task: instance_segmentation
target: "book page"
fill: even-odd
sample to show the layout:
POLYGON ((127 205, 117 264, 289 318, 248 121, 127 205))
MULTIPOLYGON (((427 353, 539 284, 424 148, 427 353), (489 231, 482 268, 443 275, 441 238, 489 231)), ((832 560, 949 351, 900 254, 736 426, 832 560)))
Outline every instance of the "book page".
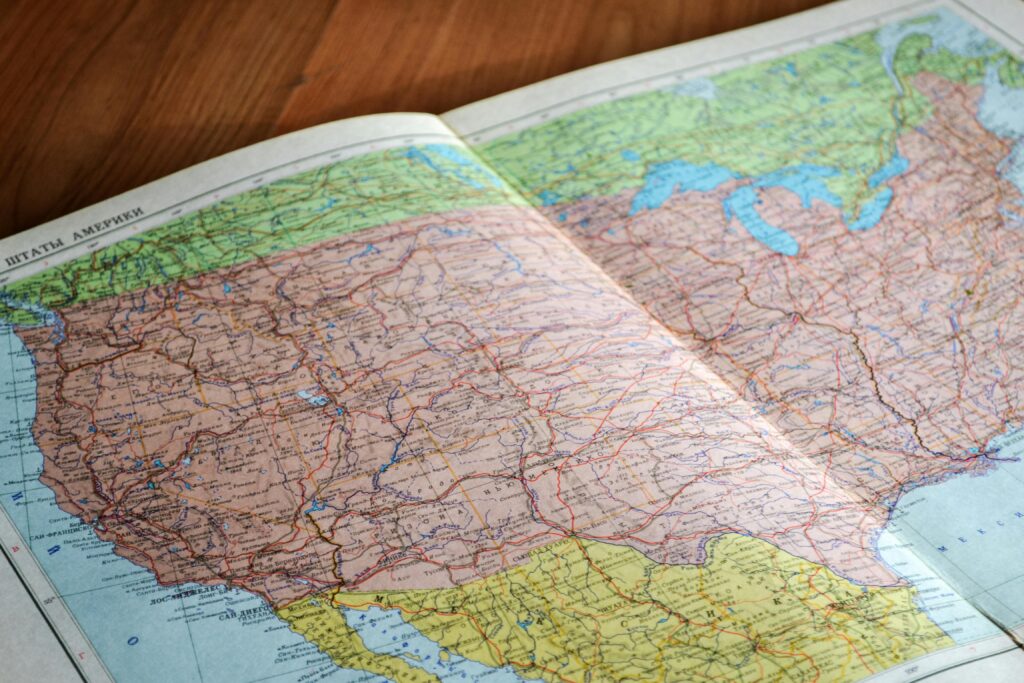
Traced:
MULTIPOLYGON (((341 122, 244 150, 0 244, 8 278, 1 291, 4 362, 0 369, 0 546, 19 586, 57 641, 6 655, 33 672, 63 656, 86 680, 589 680, 645 680, 767 676, 859 678, 942 647, 949 638, 915 609, 910 588, 890 585, 855 541, 876 526, 841 488, 823 488, 821 473, 712 371, 433 117, 391 116, 341 122), (844 629, 820 634, 840 605, 844 629)), ((3 628, 23 631, 29 620, 11 619, 3 628)))
MULTIPOLYGON (((94 406, 89 424, 53 425, 37 409, 37 397, 52 395, 56 387, 39 382, 36 350, 18 336, 45 329, 62 331, 50 341, 59 346, 71 331, 58 321, 67 306, 97 313, 86 325, 76 364, 107 347, 106 341, 92 338, 107 303, 143 291, 391 220, 461 205, 451 195, 462 192, 464 205, 475 203, 465 184, 491 178, 479 168, 447 183, 438 180, 459 170, 459 164, 435 158, 435 168, 407 168, 412 144, 444 151, 460 144, 436 117, 421 115, 382 115, 320 126, 229 154, 0 242, 0 349, 0 549, 4 554, 0 584, 8 614, 0 627, 0 648, 6 675, 19 680, 33 675, 43 680, 161 680, 194 678, 201 669, 192 646, 192 625, 225 623, 236 628, 213 628, 210 658, 250 637, 254 643, 225 660, 231 667, 247 656, 250 663, 238 669, 241 679, 252 669, 270 675, 332 667, 299 640, 255 637, 273 620, 264 603, 237 592, 211 595, 199 585, 163 577, 160 585, 151 567, 119 559, 109 537, 101 539, 67 499, 62 510, 55 495, 63 481, 40 479, 46 456, 38 447, 47 432, 68 440, 105 438, 98 421, 106 411, 133 432, 109 443, 129 464, 143 437, 141 425, 155 421, 175 422, 165 406, 125 405, 123 398, 105 406, 94 405, 106 390, 117 386, 100 380, 83 402, 94 406), (417 188, 432 180, 432 195, 417 188), (328 205, 344 200, 336 212, 328 205)), ((146 373, 136 370, 122 381, 141 392, 146 373)), ((92 467, 84 462, 67 475, 86 482, 92 467)), ((150 360, 152 372, 164 372, 161 362, 150 360)), ((506 197, 500 188, 488 186, 495 196, 506 197)), ((482 190, 477 200, 494 203, 482 190)), ((74 395, 68 408, 81 407, 74 395)))
POLYGON ((380 592, 462 586, 530 561, 529 551, 563 540, 576 525, 606 527, 612 521, 580 498, 581 479, 553 465, 575 451, 582 467, 597 441, 631 449, 600 402, 629 400, 642 369, 655 365, 652 390, 627 403, 636 411, 691 384, 694 401, 715 400, 724 421, 747 418, 734 393, 685 370, 675 341, 461 144, 434 116, 388 115, 329 124, 242 150, 1 242, 0 335, 0 546, 4 554, 3 592, 23 614, 4 619, 0 635, 6 671, 48 676, 55 665, 89 680, 433 680, 441 666, 455 676, 495 669, 475 659, 439 655, 441 644, 419 635, 419 665, 392 654, 376 632, 404 633, 394 611, 360 604, 380 592))
MULTIPOLYGON (((820 468, 823 486, 852 493, 864 518, 878 523, 857 539, 861 551, 846 558, 869 558, 879 576, 855 578, 865 586, 914 584, 916 611, 947 634, 950 640, 890 674, 920 676, 979 655, 1010 650, 1024 624, 1024 534, 1020 364, 1024 358, 1021 257, 1024 253, 1024 70, 1024 6, 1014 2, 882 2, 851 0, 736 33, 588 69, 450 112, 444 119, 573 241, 820 468)), ((829 570, 850 575, 842 560, 822 558, 829 570)))
MULTIPOLYGON (((756 372, 740 383, 741 355, 710 347, 646 296, 679 292, 654 279, 642 287, 624 257, 609 258, 571 229, 569 241, 553 224, 586 230, 627 186, 586 191, 591 207, 528 184, 529 175, 478 140, 485 163, 434 116, 388 115, 331 124, 243 150, 0 243, 0 313, 5 361, 0 366, 0 545, 11 570, 2 589, 21 591, 40 619, 7 620, 3 629, 49 628, 55 642, 11 654, 23 672, 62 656, 86 680, 689 680, 733 678, 935 680, 981 670, 993 681, 1021 664, 1011 640, 948 585, 966 594, 960 577, 936 569, 909 530, 885 527, 893 504, 866 496, 877 470, 845 481, 848 448, 807 455, 806 423, 795 430, 775 408, 816 384, 766 400, 756 392, 773 386, 756 372)), ((722 53, 786 36, 783 26, 828 28, 869 15, 870 2, 719 41, 722 53)), ((616 68, 645 72, 643 56, 574 82, 587 92, 540 87, 524 101, 588 94, 627 102, 610 84, 616 68)), ((638 213, 655 215, 695 192, 658 165, 651 163, 653 181, 638 213)), ((870 450, 875 434, 847 421, 834 433, 857 443, 882 472, 892 461, 870 450)), ((574 178, 591 163, 550 144, 557 175, 574 178)), ((1012 450, 1013 436, 982 453, 985 462, 1012 450)), ((549 174, 532 148, 523 145, 532 173, 549 174)), ((724 230, 713 238, 740 254, 744 244, 724 230)), ((893 86, 906 87, 898 53, 892 61, 893 86)), ((634 144, 616 152, 624 162, 649 151, 634 144)), ((977 56, 975 79, 1000 56, 977 56)), ((518 131, 545 130, 526 115, 518 131)), ((677 245, 664 243, 658 252, 668 263, 677 245)), ((799 252, 812 243, 794 228, 799 252)), ((811 188, 808 209, 824 209, 811 188)))

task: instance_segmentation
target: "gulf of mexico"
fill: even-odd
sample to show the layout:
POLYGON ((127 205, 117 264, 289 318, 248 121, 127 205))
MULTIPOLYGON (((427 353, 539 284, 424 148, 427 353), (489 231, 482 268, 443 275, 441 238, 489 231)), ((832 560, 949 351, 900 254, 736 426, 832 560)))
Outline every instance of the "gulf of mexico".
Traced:
POLYGON ((1024 625, 1024 429, 1008 426, 1003 433, 991 440, 987 447, 1001 462, 983 475, 954 477, 934 485, 920 487, 905 494, 898 504, 878 546, 884 560, 922 589, 921 601, 937 621, 958 624, 954 638, 959 642, 966 642, 994 634, 995 629, 985 623, 976 610, 950 597, 950 587, 1004 628, 1017 629, 1024 625))

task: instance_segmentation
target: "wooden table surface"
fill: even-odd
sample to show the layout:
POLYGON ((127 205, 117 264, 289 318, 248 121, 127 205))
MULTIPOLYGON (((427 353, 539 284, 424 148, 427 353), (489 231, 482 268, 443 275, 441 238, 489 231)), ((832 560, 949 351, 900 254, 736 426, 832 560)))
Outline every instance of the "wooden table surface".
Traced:
POLYGON ((823 0, 335 0, 69 0, 54 2, 0 0, 0 237, 26 229, 212 157, 282 133, 341 118, 390 111, 443 111, 577 68, 749 25, 822 4, 823 0))

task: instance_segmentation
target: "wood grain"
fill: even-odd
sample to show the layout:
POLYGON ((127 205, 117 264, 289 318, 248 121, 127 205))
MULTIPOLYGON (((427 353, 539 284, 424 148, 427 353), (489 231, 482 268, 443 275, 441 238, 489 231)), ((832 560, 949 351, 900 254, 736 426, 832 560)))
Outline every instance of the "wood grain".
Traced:
POLYGON ((821 4, 824 0, 593 0, 382 0, 378 2, 239 0, 70 0, 51 2, 0 2, 0 236, 29 228, 209 158, 277 134, 344 117, 387 111, 424 111, 437 113, 576 68, 745 26, 821 4))

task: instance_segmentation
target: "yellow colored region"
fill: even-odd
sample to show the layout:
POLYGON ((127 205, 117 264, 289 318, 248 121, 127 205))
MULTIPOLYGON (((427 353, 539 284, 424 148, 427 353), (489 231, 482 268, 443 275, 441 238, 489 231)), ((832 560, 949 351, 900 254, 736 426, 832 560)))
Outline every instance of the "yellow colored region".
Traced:
POLYGON ((437 683, 439 678, 419 668, 413 666, 403 658, 375 653, 367 649, 357 632, 348 625, 342 612, 331 605, 329 596, 325 601, 314 596, 276 611, 277 615, 288 623, 291 629, 316 645, 341 667, 366 671, 403 683, 437 683))
MULTIPOLYGON (((398 608, 407 622, 450 651, 493 667, 510 666, 524 677, 554 681, 807 680, 852 681, 954 644, 914 603, 911 587, 859 587, 817 564, 794 557, 763 541, 729 534, 708 543, 708 561, 702 566, 660 565, 631 548, 572 538, 532 551, 526 564, 457 588, 359 593, 331 590, 280 611, 279 615, 343 666, 381 672, 363 665, 367 652, 339 609, 398 608)), ((396 657, 382 656, 385 661, 406 661, 396 657)))

